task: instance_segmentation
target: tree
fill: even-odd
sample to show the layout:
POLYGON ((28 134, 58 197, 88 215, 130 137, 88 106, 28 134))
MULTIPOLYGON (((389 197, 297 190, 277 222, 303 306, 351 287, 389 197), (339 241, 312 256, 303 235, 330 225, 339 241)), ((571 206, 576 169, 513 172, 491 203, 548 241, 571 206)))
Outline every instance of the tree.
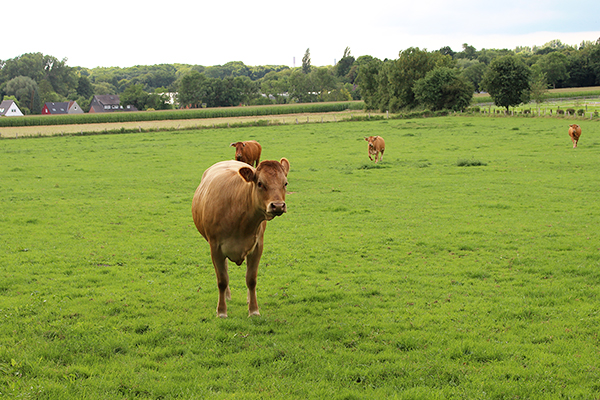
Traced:
POLYGON ((476 91, 480 91, 480 85, 482 81, 484 74, 488 67, 486 64, 482 63, 477 60, 473 60, 475 61, 471 61, 470 65, 465 68, 461 71, 461 75, 463 76, 471 82, 475 90, 476 91))
MULTIPOLYGON (((78 82, 77 76, 75 74, 74 69, 66 65, 67 59, 59 60, 52 56, 46 55, 43 57, 44 75, 44 79, 50 82, 55 92, 64 97, 68 95, 70 91, 76 89, 78 82)), ((36 80, 39 84, 41 80, 36 80)))
POLYGON ((120 104, 124 109, 129 105, 133 105, 139 110, 144 110, 147 108, 147 104, 149 96, 148 92, 145 92, 142 84, 135 84, 128 87, 120 96, 120 104))
POLYGON ((477 58, 477 53, 476 48, 472 46, 467 44, 467 43, 462 44, 463 51, 455 54, 456 59, 457 58, 464 58, 472 60, 477 58))
POLYGON ((437 67, 450 66, 453 62, 451 57, 447 55, 443 55, 437 51, 429 53, 425 50, 421 50, 418 48, 409 48, 399 53, 399 58, 390 64, 386 63, 384 71, 387 75, 387 79, 380 79, 379 91, 383 94, 380 100, 380 107, 381 111, 388 110, 392 112, 396 112, 403 108, 414 108, 418 103, 415 98, 413 90, 413 86, 416 81, 424 77, 430 71, 437 67))
POLYGON ((91 83, 87 77, 85 76, 80 76, 78 80, 77 93, 80 96, 85 98, 89 98, 93 96, 94 94, 94 89, 91 83))
POLYGON ((154 92, 149 94, 146 103, 146 108, 149 109, 151 108, 155 110, 161 110, 170 109, 173 107, 170 103, 170 99, 166 88, 156 88, 154 92))
POLYGON ((207 79, 205 75, 198 72, 199 71, 192 70, 182 78, 178 86, 178 100, 180 107, 184 108, 185 107, 198 108, 202 106, 203 102, 207 95, 207 79))
POLYGON ((434 111, 446 109, 456 111, 462 111, 468 107, 473 97, 473 87, 467 79, 461 76, 457 69, 446 67, 438 67, 427 73, 425 77, 420 79, 415 82, 413 90, 417 101, 430 108, 434 111))
MULTIPOLYGON (((380 96, 379 89, 379 76, 382 65, 382 61, 376 58, 372 58, 367 60, 359 66, 358 75, 355 82, 359 87, 361 96, 365 104, 366 109, 379 109, 379 100, 380 96)), ((361 61, 361 56, 357 61, 361 61)))
POLYGON ((51 83, 47 79, 43 79, 38 85, 40 95, 42 103, 51 102, 60 102, 65 101, 65 98, 61 96, 53 90, 51 83))
POLYGON ((311 65, 310 50, 308 47, 302 59, 302 72, 305 74, 309 74, 311 70, 311 65))
POLYGON ((278 72, 273 71, 266 74, 260 83, 261 85, 261 92, 267 96, 274 99, 276 103, 281 104, 286 102, 288 97, 285 95, 289 90, 289 77, 292 73, 292 69, 288 69, 278 72))
POLYGON ((302 103, 313 102, 317 100, 316 95, 316 90, 310 78, 310 76, 295 68, 290 75, 288 81, 289 86, 288 91, 290 98, 298 102, 302 103))
POLYGON ((508 110, 510 106, 515 106, 529 100, 530 80, 531 71, 518 56, 508 55, 496 59, 490 63, 490 65, 484 76, 482 83, 483 89, 487 91, 497 106, 504 107, 508 110))
POLYGON ((538 115, 540 111, 540 104, 544 102, 547 96, 548 90, 548 82, 545 74, 542 72, 535 75, 531 83, 530 92, 530 97, 534 100, 538 107, 538 115))
MULTIPOLYGON (((254 99, 258 98, 260 96, 259 91, 259 83, 252 81, 248 76, 239 76, 233 79, 233 85, 235 89, 239 94, 240 103, 247 105, 254 99)), ((233 105, 239 105, 237 104, 230 104, 233 105)))
POLYGON ((350 48, 346 47, 342 58, 338 62, 335 67, 335 75, 339 78, 343 79, 347 77, 355 61, 354 57, 350 53, 350 48))
POLYGON ((552 84, 555 89, 557 82, 568 79, 569 75, 567 68, 568 63, 568 59, 565 54, 555 51, 541 57, 537 63, 540 68, 542 73, 546 75, 548 83, 552 84))
POLYGON ((24 76, 18 76, 7 82, 5 89, 6 95, 13 95, 18 99, 21 110, 25 113, 29 112, 33 114, 40 114, 43 106, 39 93, 39 88, 37 83, 32 78, 24 76))
POLYGON ((314 87, 314 91, 319 95, 319 101, 324 101, 325 96, 331 91, 336 88, 336 81, 334 76, 329 68, 325 67, 318 68, 314 68, 310 74, 310 79, 314 87))

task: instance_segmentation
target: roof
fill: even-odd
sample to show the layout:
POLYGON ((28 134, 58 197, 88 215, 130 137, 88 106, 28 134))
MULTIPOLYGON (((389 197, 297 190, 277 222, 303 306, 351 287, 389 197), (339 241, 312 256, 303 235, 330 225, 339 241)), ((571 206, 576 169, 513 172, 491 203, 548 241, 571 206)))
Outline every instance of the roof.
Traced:
POLYGON ((103 105, 120 105, 120 99, 119 95, 97 95, 93 97, 103 105))
POLYGON ((67 114, 69 109, 69 102, 46 102, 45 105, 48 109, 51 114, 67 114))
POLYGON ((23 115, 14 100, 5 100, 0 103, 0 116, 21 116, 23 115), (12 108, 14 112, 16 110, 16 114, 9 115, 8 112, 12 108))

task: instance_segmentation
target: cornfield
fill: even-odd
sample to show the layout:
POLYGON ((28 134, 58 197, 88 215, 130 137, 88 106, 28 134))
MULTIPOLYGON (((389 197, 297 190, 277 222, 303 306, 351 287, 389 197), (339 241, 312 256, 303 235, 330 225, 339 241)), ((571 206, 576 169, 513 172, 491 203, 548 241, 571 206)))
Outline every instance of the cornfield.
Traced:
POLYGON ((0 127, 38 126, 47 125, 65 125, 80 124, 149 121, 168 120, 238 117, 308 113, 337 112, 347 110, 362 110, 365 104, 359 100, 354 102, 313 103, 265 106, 232 107, 160 111, 100 113, 67 115, 35 115, 20 117, 0 118, 0 127))

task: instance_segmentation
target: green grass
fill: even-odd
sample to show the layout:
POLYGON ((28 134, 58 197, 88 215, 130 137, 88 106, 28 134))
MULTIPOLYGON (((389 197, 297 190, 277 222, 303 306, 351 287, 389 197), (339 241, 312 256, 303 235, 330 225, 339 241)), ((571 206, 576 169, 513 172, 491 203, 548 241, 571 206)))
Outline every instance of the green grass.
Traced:
POLYGON ((583 134, 576 150, 567 135, 568 120, 544 118, 454 117, 411 120, 387 120, 206 130, 0 140, 0 372, 0 397, 23 399, 229 399, 298 398, 499 399, 600 398, 600 200, 598 190, 600 140, 597 121, 582 121, 583 134), (230 265, 232 296, 226 321, 215 317, 217 289, 208 246, 193 226, 190 201, 203 171, 215 162, 234 157, 229 142, 256 138, 263 146, 263 159, 290 159, 288 213, 268 223, 258 281, 258 298, 262 316, 248 319, 243 266, 230 265), (382 135, 386 141, 385 159, 376 165, 367 159, 366 135, 382 135))

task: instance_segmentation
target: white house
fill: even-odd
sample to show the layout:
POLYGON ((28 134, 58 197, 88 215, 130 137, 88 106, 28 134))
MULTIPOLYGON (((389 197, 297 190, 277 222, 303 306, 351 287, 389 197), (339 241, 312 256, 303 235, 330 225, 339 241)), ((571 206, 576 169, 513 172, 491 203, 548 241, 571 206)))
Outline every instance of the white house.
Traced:
POLYGON ((20 110, 17 105, 13 100, 5 100, 0 103, 0 116, 22 116, 24 115, 20 110))

